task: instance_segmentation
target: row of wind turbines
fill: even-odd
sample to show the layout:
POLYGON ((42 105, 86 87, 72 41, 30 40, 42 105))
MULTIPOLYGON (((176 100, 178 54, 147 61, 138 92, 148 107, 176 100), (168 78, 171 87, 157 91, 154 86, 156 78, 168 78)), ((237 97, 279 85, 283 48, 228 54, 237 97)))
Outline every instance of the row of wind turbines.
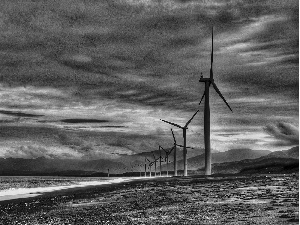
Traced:
MULTIPOLYGON (((204 134, 205 156, 205 175, 211 175, 211 157, 210 134, 210 120, 209 89, 211 84, 215 90, 231 111, 233 110, 231 108, 224 97, 218 88, 214 81, 213 74, 213 28, 212 30, 212 42, 211 59, 210 76, 209 78, 205 78, 201 75, 199 82, 203 82, 205 85, 205 89, 200 101, 199 106, 204 98, 204 134)), ((186 144, 187 140, 187 132, 188 126, 199 111, 198 109, 193 115, 189 121, 183 126, 177 124, 166 120, 160 119, 162 121, 178 128, 182 129, 183 135, 183 150, 184 172, 183 176, 187 176, 187 172, 188 168, 187 163, 187 148, 186 144)), ((177 146, 174 134, 172 129, 174 141, 174 147, 170 151, 174 150, 174 175, 177 176, 177 167, 176 146, 177 146)), ((154 156, 155 167, 156 169, 156 160, 154 156)), ((153 163, 150 160, 149 163, 153 163)), ((151 166, 150 169, 151 172, 151 166)), ((160 162, 161 164, 161 159, 160 162)))
MULTIPOLYGON (((153 161, 150 161, 146 156, 145 159, 145 165, 144 163, 145 169, 145 176, 146 178, 147 170, 147 160, 149 164, 148 166, 149 170, 149 176, 151 177, 152 172, 151 169, 154 164, 155 171, 154 172, 155 176, 157 175, 157 171, 156 170, 157 166, 157 162, 159 162, 160 166, 159 164, 160 171, 159 172, 160 177, 162 175, 162 171, 161 170, 162 166, 161 164, 162 162, 166 162, 167 168, 167 177, 169 174, 169 157, 174 149, 174 161, 173 159, 174 167, 174 176, 177 176, 177 147, 184 147, 183 145, 177 144, 175 136, 173 131, 171 128, 171 130, 173 137, 174 143, 172 148, 168 149, 168 150, 159 145, 159 151, 160 153, 158 157, 156 157, 153 153, 153 161), (163 161, 163 157, 161 155, 161 151, 162 149, 165 153, 165 157, 163 161)), ((191 147, 185 147, 188 148, 193 148, 191 147)))

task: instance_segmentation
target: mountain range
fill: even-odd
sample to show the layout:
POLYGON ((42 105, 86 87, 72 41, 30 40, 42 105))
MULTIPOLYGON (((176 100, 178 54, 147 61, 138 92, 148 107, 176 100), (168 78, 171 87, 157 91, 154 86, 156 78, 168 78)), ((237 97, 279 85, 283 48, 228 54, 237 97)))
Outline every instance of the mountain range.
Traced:
MULTIPOLYGON (((93 160, 71 159, 50 159, 42 157, 34 159, 12 158, 0 158, 0 175, 63 175, 71 176, 106 175, 109 169, 110 173, 122 174, 128 172, 137 172, 144 171, 145 158, 153 161, 153 153, 157 159, 161 153, 162 157, 162 169, 164 172, 167 168, 165 161, 165 153, 157 150, 152 152, 146 152, 133 155, 120 155, 113 159, 99 159, 93 160)), ((288 150, 271 152, 266 150, 234 149, 224 152, 218 152, 212 153, 212 169, 213 173, 225 173, 254 172, 258 170, 264 170, 264 167, 278 167, 283 168, 291 166, 293 168, 298 165, 299 153, 299 145, 288 150)), ((188 169, 193 173, 197 173, 201 174, 204 170, 205 160, 205 156, 203 149, 192 150, 188 149, 188 169)), ((183 168, 182 149, 178 149, 178 169, 181 170, 183 168)), ((173 170, 173 152, 169 157, 169 170, 173 170)), ((159 161, 156 166, 159 167, 159 161)))

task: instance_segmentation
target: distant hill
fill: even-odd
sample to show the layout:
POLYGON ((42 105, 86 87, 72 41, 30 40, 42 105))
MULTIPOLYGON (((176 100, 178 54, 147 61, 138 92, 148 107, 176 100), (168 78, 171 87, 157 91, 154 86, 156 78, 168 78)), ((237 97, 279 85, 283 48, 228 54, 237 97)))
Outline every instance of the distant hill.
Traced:
POLYGON ((212 165, 212 172, 215 173, 261 173, 276 172, 278 173, 299 172, 299 145, 288 150, 278 151, 272 152, 264 156, 254 159, 247 159, 239 161, 231 162, 216 163, 212 165))
POLYGON ((298 172, 299 170, 299 163, 298 159, 290 158, 277 158, 279 157, 269 158, 261 157, 257 159, 250 159, 239 161, 213 164, 212 168, 212 172, 215 173, 227 174, 234 173, 265 173, 274 172, 279 173, 298 172))
MULTIPOLYGON (((50 159, 43 157, 33 159, 13 158, 0 158, 0 175, 59 175, 78 176, 99 175, 107 174, 109 168, 111 174, 116 173, 120 174, 144 171, 145 156, 151 161, 153 161, 153 153, 157 159, 161 153, 157 150, 151 152, 147 152, 131 155, 118 155, 117 157, 110 159, 84 160, 82 159, 50 159)), ((177 147, 177 155, 178 159, 182 159, 182 149, 177 147)), ((193 153, 191 155, 199 154, 199 151, 193 149, 193 153)), ((162 158, 165 159, 165 153, 161 151, 162 158)), ((170 160, 173 160, 173 152, 169 157, 170 160)), ((147 161, 147 166, 149 163, 147 161)))
MULTIPOLYGON (((258 158, 264 156, 265 156, 271 153, 271 151, 265 150, 261 150, 241 149, 234 149, 224 152, 220 152, 212 153, 212 163, 219 163, 228 162, 239 161, 245 159, 251 159, 258 158)), ((205 154, 202 154, 197 156, 188 159, 188 169, 191 170, 196 170, 205 166, 205 154)), ((183 160, 179 160, 178 163, 178 168, 181 169, 183 168, 183 160)), ((165 164, 162 168, 164 171, 166 168, 165 164)), ((171 169, 173 169, 173 166, 171 166, 171 169)))
MULTIPOLYGON (((50 159, 42 157, 34 159, 10 158, 0 158, 0 175, 61 175, 70 176, 107 175, 108 168, 111 173, 116 173, 120 174, 144 171, 145 155, 149 160, 153 160, 153 153, 157 158, 160 152, 156 150, 152 152, 146 152, 133 155, 120 155, 112 159, 83 160, 81 159, 50 159)), ((224 152, 218 152, 212 153, 212 173, 252 173, 271 170, 284 171, 290 171, 298 169, 299 151, 299 146, 286 150, 273 152, 264 150, 234 149, 224 152)), ((203 149, 188 149, 188 168, 191 172, 198 173, 203 173, 205 162, 205 155, 203 149)), ((178 170, 183 170, 183 151, 179 147, 177 152, 178 162, 178 170)), ((173 170, 173 152, 169 157, 169 171, 173 170)), ((166 171, 167 167, 163 161, 162 170, 166 171)), ((162 156, 164 161, 165 153, 162 150, 162 156)))
POLYGON ((266 156, 264 157, 267 158, 271 158, 275 157, 282 158, 292 158, 299 159, 299 146, 295 146, 297 147, 294 147, 288 150, 278 151, 272 152, 266 156))
MULTIPOLYGON (((128 166, 132 165, 143 164, 145 160, 145 157, 151 161, 154 161, 153 154, 157 159, 160 155, 160 154, 159 150, 153 150, 155 151, 148 152, 144 152, 136 154, 130 155, 120 155, 120 157, 121 158, 112 160, 112 161, 117 162, 121 162, 128 166)), ((205 149, 188 149, 188 157, 195 157, 195 156, 203 154, 204 150, 205 149)), ((177 148, 177 161, 182 160, 183 158, 183 152, 182 148, 178 147, 177 148)), ((174 149, 169 156, 169 160, 171 163, 174 159, 174 149)), ((161 152, 162 160, 165 160, 165 156, 166 156, 165 152, 162 150, 161 152)), ((165 148, 166 151, 168 151, 171 149, 169 148, 165 148)))
MULTIPOLYGON (((153 157, 153 153, 157 158, 160 154, 159 150, 155 150, 155 151, 148 152, 144 152, 133 155, 130 155, 130 157, 142 157, 144 158, 145 156, 150 159, 154 158, 153 157)), ((204 149, 188 149, 188 157, 194 157, 198 155, 200 155, 204 153, 204 149)), ((177 160, 179 160, 183 158, 183 148, 179 147, 177 147, 177 160)), ((174 149, 169 156, 169 160, 173 160, 174 153, 174 149)), ((165 157, 165 153, 162 149, 161 153, 162 157, 165 157)), ((165 148, 166 151, 168 151, 171 149, 169 148, 165 148)))
POLYGON ((52 174, 63 174, 69 171, 67 175, 72 175, 72 171, 74 171, 74 174, 78 176, 78 175, 82 174, 84 175, 94 173, 107 173, 108 168, 112 172, 117 171, 115 172, 123 171, 126 166, 122 163, 119 162, 117 163, 107 159, 90 160, 70 159, 49 159, 42 157, 34 159, 10 158, 0 158, 0 175, 34 175, 39 174, 43 175, 52 174))

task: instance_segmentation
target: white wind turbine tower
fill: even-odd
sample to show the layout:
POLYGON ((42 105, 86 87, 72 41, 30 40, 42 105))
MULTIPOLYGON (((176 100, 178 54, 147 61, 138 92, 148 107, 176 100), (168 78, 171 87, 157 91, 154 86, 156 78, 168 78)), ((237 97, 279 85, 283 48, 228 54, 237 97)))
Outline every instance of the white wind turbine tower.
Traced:
POLYGON ((146 162, 147 158, 145 156, 145 161, 144 165, 145 169, 144 167, 145 172, 144 176, 146 177, 147 176, 146 171, 147 173, 147 167, 146 162))
POLYGON ((157 172, 156 171, 157 166, 156 165, 156 164, 159 159, 160 163, 160 177, 161 175, 161 157, 162 159, 161 154, 160 148, 159 146, 160 156, 157 158, 155 158, 155 154, 153 153, 154 162, 153 160, 155 167, 155 177, 157 172))
POLYGON ((183 149, 184 147, 183 151, 184 167, 184 176, 187 176, 187 155, 186 138, 186 131, 188 128, 188 126, 192 120, 199 111, 200 110, 197 110, 188 122, 183 127, 177 124, 164 120, 162 120, 162 121, 177 127, 181 128, 183 131, 183 136, 184 142, 183 149))
POLYGON ((200 82, 204 82, 205 84, 205 90, 203 95, 199 104, 201 104, 202 101, 205 95, 204 115, 204 133, 205 153, 205 175, 211 175, 211 158, 210 137, 210 117, 209 96, 209 88, 211 84, 230 110, 232 111, 232 110, 219 90, 213 79, 213 28, 212 30, 212 44, 211 59, 210 78, 203 78, 203 76, 202 75, 199 81, 200 82))
MULTIPOLYGON (((173 162, 174 166, 174 176, 177 176, 177 146, 181 147, 185 147, 183 145, 177 144, 175 136, 172 127, 171 130, 173 138, 174 141, 173 146, 170 151, 171 152, 173 148, 174 150, 174 158, 173 162)), ((189 148, 194 149, 191 147, 187 147, 186 145, 186 148, 189 148)))
POLYGON ((165 155, 165 160, 167 163, 167 177, 169 174, 169 156, 174 149, 174 147, 177 148, 175 147, 177 146, 173 146, 170 150, 166 150, 162 147, 160 146, 161 149, 165 151, 166 157, 165 155))
POLYGON ((159 150, 160 154, 159 158, 160 168, 160 176, 162 176, 161 165, 162 162, 161 149, 162 148, 159 144, 159 150))
POLYGON ((151 172, 152 174, 151 168, 154 162, 151 162, 148 158, 147 160, 149 163, 149 177, 153 176, 152 175, 151 172))
POLYGON ((173 146, 174 150, 174 163, 173 161, 174 165, 174 176, 177 176, 177 145, 175 137, 172 128, 171 131, 173 136, 174 144, 174 148, 173 146))

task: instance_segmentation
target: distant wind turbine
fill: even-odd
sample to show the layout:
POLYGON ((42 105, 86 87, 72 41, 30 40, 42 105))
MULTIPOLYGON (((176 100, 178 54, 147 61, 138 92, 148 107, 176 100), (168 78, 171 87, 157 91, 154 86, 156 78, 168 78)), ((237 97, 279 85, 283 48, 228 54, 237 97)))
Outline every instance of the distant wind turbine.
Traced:
POLYGON ((165 160, 167 163, 167 177, 169 173, 169 165, 168 167, 169 161, 169 156, 174 149, 174 147, 177 148, 175 147, 177 146, 173 146, 170 150, 166 150, 162 147, 160 146, 163 151, 164 149, 165 155, 166 153, 165 160))
POLYGON ((162 148, 159 144, 159 150, 160 154, 159 158, 160 168, 160 176, 162 176, 162 172, 161 167, 162 169, 161 165, 162 161, 161 150, 162 148))
POLYGON ((142 177, 143 164, 139 164, 138 166, 140 167, 139 171, 140 173, 140 177, 142 177))
POLYGON ((184 176, 187 176, 187 155, 186 138, 186 131, 188 128, 188 126, 192 120, 199 111, 200 110, 197 110, 188 122, 183 127, 177 124, 164 120, 162 120, 162 121, 177 127, 181 128, 183 131, 184 144, 183 147, 184 148, 183 151, 184 167, 184 176))
POLYGON ((174 150, 174 163, 173 161, 174 165, 174 176, 177 176, 177 145, 175 137, 172 128, 171 131, 173 136, 174 144, 174 148, 173 146, 174 150))
MULTIPOLYGON (((185 147, 183 145, 177 144, 175 136, 172 127, 171 130, 174 142, 174 147, 173 145, 174 153, 174 162, 173 160, 174 168, 174 176, 177 176, 177 169, 178 171, 177 166, 177 146, 181 147, 185 147)), ((187 147, 186 145, 186 148, 190 148, 194 149, 191 147, 187 147)))
POLYGON ((155 177, 157 173, 156 168, 157 168, 156 164, 159 159, 160 165, 160 177, 161 175, 161 161, 162 157, 161 156, 161 151, 159 146, 160 156, 157 158, 156 159, 154 152, 153 154, 155 169, 155 177))
POLYGON ((153 176, 151 175, 152 171, 151 173, 151 168, 154 163, 155 162, 151 162, 148 158, 146 158, 149 163, 149 167, 148 165, 149 171, 149 177, 153 176))
POLYGON ((145 175, 144 173, 145 177, 147 176, 146 172, 147 174, 147 165, 146 164, 147 160, 146 162, 147 158, 145 156, 145 164, 144 165, 145 169, 144 167, 145 171, 145 175))
POLYGON ((199 81, 200 82, 204 82, 205 84, 205 90, 203 95, 199 104, 200 105, 205 95, 204 115, 204 133, 205 153, 205 175, 211 175, 211 158, 210 137, 210 117, 209 96, 209 88, 211 84, 230 110, 232 111, 231 107, 229 105, 219 90, 213 79, 213 27, 212 29, 212 44, 211 59, 210 78, 203 78, 203 76, 202 75, 199 81))

